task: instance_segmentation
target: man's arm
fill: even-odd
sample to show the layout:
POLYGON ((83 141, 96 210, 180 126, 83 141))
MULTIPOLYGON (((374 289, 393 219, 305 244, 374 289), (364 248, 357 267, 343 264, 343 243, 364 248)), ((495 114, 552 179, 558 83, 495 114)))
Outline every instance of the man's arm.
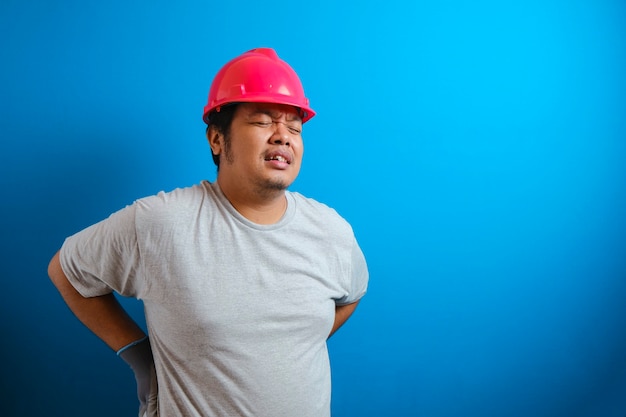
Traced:
POLYGON ((335 313, 335 318, 333 326, 331 331, 328 337, 332 336, 348 319, 352 314, 355 310, 357 306, 359 301, 346 305, 336 306, 335 313))
POLYGON ((59 260, 59 253, 57 252, 50 262, 48 269, 49 276, 70 309, 81 322, 115 351, 145 337, 145 333, 124 310, 112 293, 97 297, 85 298, 76 290, 68 280, 61 267, 59 260))
POLYGON ((139 410, 139 415, 156 416, 158 389, 155 368, 150 344, 143 331, 127 313, 118 302, 113 293, 101 296, 89 298, 83 297, 68 280, 60 265, 58 251, 49 263, 48 274, 70 309, 82 323, 114 350, 131 368, 134 372, 137 384, 137 395, 140 403, 139 410))

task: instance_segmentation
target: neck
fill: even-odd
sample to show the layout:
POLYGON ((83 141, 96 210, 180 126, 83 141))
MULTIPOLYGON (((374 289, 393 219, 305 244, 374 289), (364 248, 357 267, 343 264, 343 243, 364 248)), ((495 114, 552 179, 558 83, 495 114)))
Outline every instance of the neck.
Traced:
POLYGON ((287 208, 287 201, 284 190, 265 190, 261 192, 251 192, 235 187, 228 187, 228 185, 223 183, 218 176, 217 182, 222 192, 234 208, 247 219, 258 224, 273 224, 279 221, 284 214, 287 208))

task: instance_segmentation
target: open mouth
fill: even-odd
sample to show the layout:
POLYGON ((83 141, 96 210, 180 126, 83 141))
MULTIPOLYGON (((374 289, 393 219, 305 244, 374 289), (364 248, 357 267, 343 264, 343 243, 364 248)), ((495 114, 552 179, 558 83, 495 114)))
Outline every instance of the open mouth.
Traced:
POLYGON ((289 157, 285 155, 277 154, 270 154, 265 157, 265 161, 276 161, 289 164, 291 163, 291 161, 289 157))
POLYGON ((281 156, 274 156, 264 159, 267 161, 275 160, 277 161, 289 163, 287 159, 281 156))

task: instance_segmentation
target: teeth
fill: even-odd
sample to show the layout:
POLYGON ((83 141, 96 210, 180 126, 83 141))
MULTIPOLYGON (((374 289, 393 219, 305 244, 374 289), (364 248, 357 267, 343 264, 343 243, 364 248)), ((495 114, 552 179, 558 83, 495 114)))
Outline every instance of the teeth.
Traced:
POLYGON ((286 158, 283 157, 279 155, 277 156, 271 157, 270 160, 276 160, 282 162, 287 162, 286 158))

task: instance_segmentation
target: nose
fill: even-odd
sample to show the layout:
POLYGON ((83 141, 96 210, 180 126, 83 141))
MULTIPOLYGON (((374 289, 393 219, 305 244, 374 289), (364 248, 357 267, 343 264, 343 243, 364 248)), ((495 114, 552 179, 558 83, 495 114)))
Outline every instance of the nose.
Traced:
POLYGON ((279 144, 289 145, 289 141, 290 135, 287 126, 284 122, 278 121, 273 121, 274 131, 270 139, 272 143, 281 145, 279 144))

